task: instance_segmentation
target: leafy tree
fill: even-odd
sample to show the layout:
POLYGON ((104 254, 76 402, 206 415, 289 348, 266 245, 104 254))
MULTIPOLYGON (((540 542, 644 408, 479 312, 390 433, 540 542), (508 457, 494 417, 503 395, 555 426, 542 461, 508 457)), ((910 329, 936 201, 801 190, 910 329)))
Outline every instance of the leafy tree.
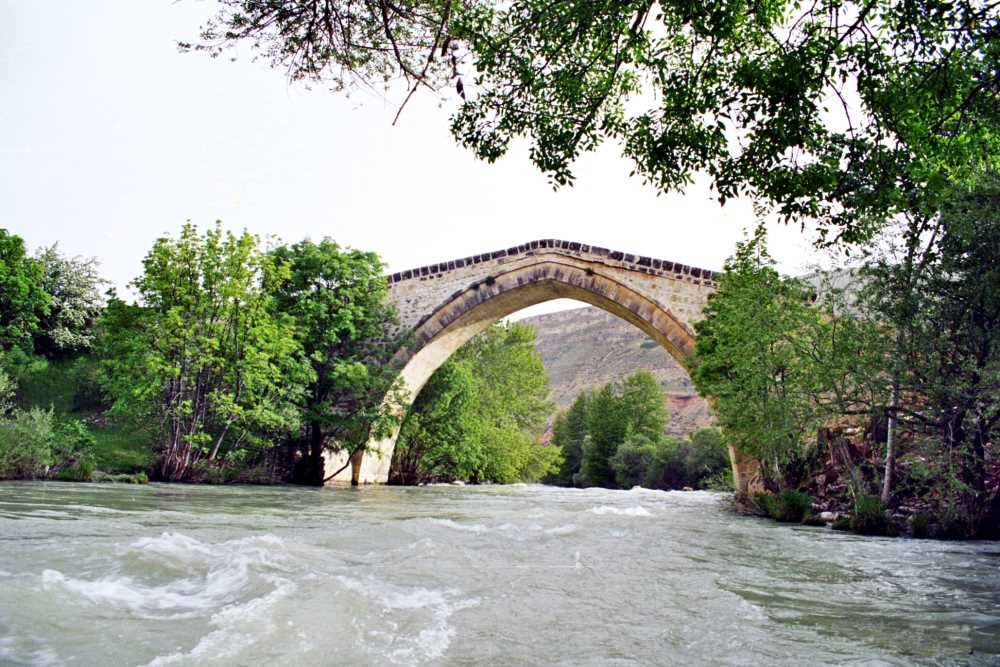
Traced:
POLYGON ((274 308, 292 318, 297 338, 311 365, 314 377, 307 391, 303 413, 309 449, 308 465, 302 476, 305 482, 321 483, 340 471, 323 469, 323 449, 346 450, 352 454, 364 448, 372 438, 385 437, 397 424, 398 404, 392 400, 396 370, 389 362, 399 345, 395 310, 386 302, 387 290, 382 261, 375 253, 342 248, 329 238, 317 243, 308 240, 274 249, 270 254, 281 275, 273 284, 274 308))
POLYGON ((647 370, 641 369, 623 379, 621 384, 620 397, 631 432, 655 441, 662 435, 669 419, 665 406, 663 392, 655 377, 647 370))
POLYGON ((590 416, 590 405, 593 394, 587 390, 579 394, 575 399, 569 410, 565 413, 558 415, 553 426, 553 432, 552 443, 561 449, 563 456, 563 461, 558 472, 552 478, 553 483, 563 486, 573 486, 575 482, 575 477, 579 472, 582 464, 583 448, 587 435, 590 416))
POLYGON ((534 328, 521 323, 494 326, 468 342, 437 370, 418 396, 405 420, 394 453, 391 480, 408 484, 430 478, 454 478, 505 483, 516 481, 536 481, 557 470, 561 460, 559 446, 540 446, 538 440, 551 409, 546 374, 534 345, 534 328))
POLYGON ((43 288, 43 273, 40 264, 26 255, 23 239, 0 228, 0 353, 15 347, 30 348, 32 336, 37 332, 40 319, 48 314, 51 299, 43 288))
POLYGON ((911 217, 901 236, 901 253, 878 258, 868 266, 861 305, 876 315, 894 335, 892 367, 901 400, 892 410, 905 430, 920 435, 932 433, 952 473, 945 481, 948 493, 965 514, 961 533, 974 535, 990 513, 986 474, 1000 414, 1000 273, 996 259, 1000 241, 1000 176, 987 172, 973 188, 957 189, 939 216, 911 217))
POLYGON ((484 466, 484 458, 478 396, 479 385, 472 364, 464 361, 449 360, 436 371, 420 393, 410 410, 402 426, 395 449, 390 479, 392 483, 415 484, 427 478, 450 477, 465 479, 477 478, 484 466))
POLYGON ((515 0, 511 2, 424 0, 404 3, 303 0, 225 1, 218 17, 205 28, 201 47, 216 56, 222 48, 245 42, 295 80, 376 86, 401 75, 411 88, 439 89, 450 76, 464 99, 461 73, 466 67, 475 73, 475 89, 452 120, 453 135, 485 160, 497 160, 517 138, 527 137, 532 161, 558 185, 572 182, 571 162, 610 138, 620 145, 639 175, 660 191, 683 189, 697 171, 709 174, 721 201, 746 193, 772 204, 785 219, 816 218, 827 241, 866 241, 883 221, 902 211, 937 209, 952 182, 967 182, 982 166, 997 165, 1000 80, 1000 16, 993 2, 830 0, 810 4, 783 0, 749 3, 629 0, 515 0), (467 49, 473 58, 467 67, 456 54, 467 49))
POLYGON ((101 288, 108 283, 99 275, 97 258, 66 257, 58 251, 57 244, 47 248, 41 248, 36 252, 35 259, 42 269, 42 286, 50 300, 49 310, 41 320, 39 331, 35 337, 35 350, 50 357, 88 350, 92 347, 94 338, 94 324, 101 314, 105 303, 101 288))
POLYGON ((276 315, 270 286, 287 275, 287 268, 278 267, 261 249, 257 237, 223 232, 220 224, 203 234, 188 222, 177 238, 159 238, 143 261, 144 273, 132 283, 140 296, 139 305, 128 305, 113 299, 102 324, 107 339, 102 345, 110 378, 109 385, 117 410, 156 421, 160 425, 158 473, 165 480, 183 479, 197 461, 221 458, 237 461, 248 454, 248 448, 267 446, 280 434, 299 425, 296 404, 311 376, 287 317, 276 315))
POLYGON ((696 359, 691 377, 699 392, 710 399, 727 438, 735 447, 764 462, 764 474, 776 473, 779 465, 796 457, 805 443, 814 437, 819 420, 815 397, 822 387, 818 386, 815 366, 804 351, 809 345, 808 333, 816 330, 820 322, 819 311, 810 305, 810 291, 801 282, 779 275, 766 251, 764 231, 759 228, 752 238, 737 245, 736 253, 727 262, 716 292, 710 297, 704 312, 705 318, 696 323, 696 359))
POLYGON ((615 488, 615 474, 610 462, 618 447, 631 433, 631 417, 614 384, 608 384, 594 393, 590 407, 588 426, 588 437, 584 444, 580 472, 587 485, 615 488))
POLYGON ((661 433, 654 441, 642 434, 633 434, 619 445, 615 453, 609 461, 614 473, 615 482, 618 487, 627 489, 636 486, 650 486, 647 480, 648 472, 652 466, 657 453, 657 444, 663 437, 661 433))

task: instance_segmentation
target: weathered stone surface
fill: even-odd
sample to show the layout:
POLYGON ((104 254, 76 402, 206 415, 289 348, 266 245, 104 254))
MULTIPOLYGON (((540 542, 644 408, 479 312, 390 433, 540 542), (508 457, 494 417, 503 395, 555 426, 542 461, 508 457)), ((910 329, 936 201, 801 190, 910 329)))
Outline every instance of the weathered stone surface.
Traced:
MULTIPOLYGON (((459 347, 492 324, 521 309, 556 298, 570 298, 597 306, 635 325, 681 362, 693 354, 694 342, 691 323, 699 319, 709 296, 717 288, 711 271, 573 242, 546 239, 492 252, 396 273, 389 276, 390 298, 399 311, 402 328, 413 332, 413 344, 397 355, 403 382, 412 399, 436 370, 459 347)), ((383 483, 387 478, 395 436, 373 444, 372 451, 336 480, 358 483, 383 483)), ((753 462, 734 457, 734 471, 740 480, 746 479, 753 462)), ((344 459, 327 461, 328 469, 335 469, 344 464, 344 459)))

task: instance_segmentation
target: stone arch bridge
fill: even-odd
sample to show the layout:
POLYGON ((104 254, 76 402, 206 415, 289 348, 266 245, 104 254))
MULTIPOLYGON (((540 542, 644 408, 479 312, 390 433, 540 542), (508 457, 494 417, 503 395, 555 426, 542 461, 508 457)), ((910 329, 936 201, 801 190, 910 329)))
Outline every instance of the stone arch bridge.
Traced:
MULTIPOLYGON (((654 258, 635 255, 575 242, 545 239, 505 249, 400 272, 388 276, 390 301, 397 307, 402 326, 413 332, 411 344, 396 355, 405 387, 412 401, 437 368, 459 347, 492 324, 521 309, 552 299, 571 298, 603 309, 637 326, 683 364, 695 351, 691 323, 699 319, 709 296, 717 287, 712 271, 654 258)), ((367 454, 355 456, 351 466, 335 478, 336 482, 386 483, 396 436, 372 444, 367 454)), ((745 491, 755 463, 730 450, 737 491, 745 491)), ((347 462, 340 456, 326 462, 326 470, 336 470, 347 462)))

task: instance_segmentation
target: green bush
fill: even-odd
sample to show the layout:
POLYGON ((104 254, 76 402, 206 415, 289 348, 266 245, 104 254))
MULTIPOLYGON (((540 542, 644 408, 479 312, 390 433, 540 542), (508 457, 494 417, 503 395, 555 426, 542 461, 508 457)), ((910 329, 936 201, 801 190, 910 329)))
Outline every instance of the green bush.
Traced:
POLYGON ((51 408, 47 410, 35 407, 28 410, 15 410, 11 418, 0 421, 0 479, 34 479, 44 477, 53 463, 53 448, 58 438, 51 408))
POLYGON ((94 477, 94 467, 92 462, 84 460, 71 466, 62 469, 57 472, 55 478, 62 481, 87 482, 93 481, 94 477))
POLYGON ((889 526, 886 517, 885 509, 878 496, 862 495, 856 498, 854 505, 854 512, 851 518, 851 529, 859 534, 868 535, 886 535, 890 533, 889 526))
POLYGON ((53 475, 58 479, 77 481, 89 481, 94 471, 94 439, 85 424, 78 419, 58 425, 53 410, 34 407, 27 410, 16 410, 10 418, 0 420, 0 479, 35 479, 53 475))
POLYGON ((647 485, 647 474, 656 452, 655 446, 647 437, 640 435, 633 435, 620 445, 609 461, 614 473, 616 484, 621 488, 628 489, 638 485, 647 485))
POLYGON ((774 519, 780 522, 793 523, 801 523, 811 510, 812 502, 810 495, 800 491, 789 489, 785 489, 776 494, 770 495, 765 495, 760 498, 760 503, 764 510, 774 519))

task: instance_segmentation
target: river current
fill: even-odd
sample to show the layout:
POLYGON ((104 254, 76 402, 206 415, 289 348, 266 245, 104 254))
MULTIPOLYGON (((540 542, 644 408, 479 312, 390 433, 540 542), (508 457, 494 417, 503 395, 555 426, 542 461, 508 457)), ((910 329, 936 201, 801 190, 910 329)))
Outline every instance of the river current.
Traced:
POLYGON ((702 492, 578 490, 531 486, 328 489, 8 483, 0 485, 0 664, 25 665, 824 665, 1000 665, 1000 543, 863 538, 819 528, 784 526, 726 512, 724 495, 702 492))

